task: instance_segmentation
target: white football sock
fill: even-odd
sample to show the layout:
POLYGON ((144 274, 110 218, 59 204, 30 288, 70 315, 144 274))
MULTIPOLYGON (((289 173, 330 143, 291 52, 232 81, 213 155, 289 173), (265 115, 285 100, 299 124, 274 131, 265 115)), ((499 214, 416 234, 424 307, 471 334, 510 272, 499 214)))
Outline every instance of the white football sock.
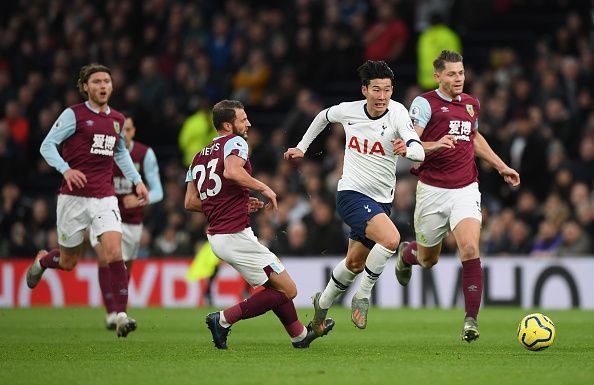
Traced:
POLYGON ((329 309, 332 305, 335 299, 346 291, 350 285, 351 285, 357 274, 349 270, 346 266, 346 258, 337 264, 333 270, 331 279, 330 279, 319 300, 320 307, 324 309, 329 309))
POLYGON ((307 335, 307 328, 305 327, 303 327, 303 330, 301 334, 295 337, 292 337, 291 340, 293 342, 298 342, 303 340, 307 335))
POLYGON ((377 280, 383 271, 387 262, 395 252, 388 249, 378 243, 376 243, 374 247, 370 250, 366 262, 364 274, 361 280, 358 291, 355 295, 356 298, 370 298, 372 290, 377 280))
POLYGON ((225 317, 224 315, 224 311, 220 311, 219 314, 220 312, 219 325, 225 328, 229 328, 231 325, 231 324, 227 322, 225 317))

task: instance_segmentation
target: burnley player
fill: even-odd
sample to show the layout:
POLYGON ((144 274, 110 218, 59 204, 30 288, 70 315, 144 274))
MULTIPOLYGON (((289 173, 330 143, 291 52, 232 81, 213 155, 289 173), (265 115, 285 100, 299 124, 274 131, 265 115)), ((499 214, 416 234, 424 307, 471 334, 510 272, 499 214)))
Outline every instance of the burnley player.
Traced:
POLYGON ((269 200, 267 207, 277 208, 276 195, 267 185, 251 176, 251 167, 248 156, 247 132, 250 126, 244 107, 240 101, 224 100, 214 106, 212 112, 214 125, 219 135, 194 158, 186 177, 187 187, 185 202, 186 209, 204 213, 209 225, 207 233, 208 240, 216 256, 234 267, 251 286, 264 288, 243 301, 223 311, 207 314, 206 322, 211 332, 215 346, 220 349, 226 349, 230 327, 238 321, 255 317, 272 310, 283 324, 295 348, 307 348, 314 339, 328 333, 334 326, 333 319, 324 320, 321 333, 315 333, 309 325, 306 329, 299 320, 292 300, 297 294, 296 285, 278 258, 257 240, 249 224, 249 213, 263 207, 263 202, 249 197, 249 190, 256 191, 269 200))
MULTIPOLYGON (((142 223, 144 215, 144 203, 133 191, 133 183, 125 178, 121 170, 115 164, 113 169, 114 175, 113 179, 122 223, 122 256, 126 266, 128 279, 131 273, 133 261, 137 259, 143 227, 142 223)), ((132 117, 126 117, 123 128, 126 147, 136 168, 147 183, 149 188, 147 205, 161 201, 163 197, 163 188, 160 180, 158 163, 154 151, 142 143, 133 140, 137 131, 132 117)), ((114 309, 114 304, 111 286, 111 275, 105 252, 91 228, 90 243, 94 247, 98 257, 99 266, 98 273, 99 284, 107 313, 106 318, 106 327, 111 330, 116 328, 117 313, 114 309)))
POLYGON ((479 241, 482 218, 481 211, 481 196, 478 186, 478 173, 474 157, 478 156, 496 169, 506 182, 513 186, 520 185, 519 173, 506 165, 494 152, 478 130, 479 103, 476 98, 463 92, 465 73, 461 55, 455 52, 444 50, 434 62, 434 76, 439 88, 423 94, 414 99, 410 109, 410 114, 427 154, 423 163, 414 171, 418 176, 414 221, 416 234, 416 242, 403 242, 399 248, 396 269, 397 280, 403 285, 408 285, 412 271, 411 265, 420 265, 424 268, 430 268, 438 262, 442 239, 451 231, 455 237, 462 266, 462 289, 464 295, 466 313, 461 338, 469 343, 479 337, 477 320, 483 289, 483 274, 479 254, 479 241), (453 135, 455 139, 455 148, 441 149, 434 142, 447 135, 453 135))
POLYGON ((64 175, 57 202, 57 225, 59 248, 47 252, 43 250, 39 252, 34 262, 27 271, 27 285, 31 288, 36 287, 47 268, 71 271, 83 253, 83 240, 85 231, 89 226, 97 236, 104 250, 111 277, 111 287, 114 300, 114 309, 117 313, 116 330, 117 337, 124 337, 136 328, 136 322, 127 316, 128 282, 126 270, 121 251, 121 220, 113 182, 113 166, 114 160, 123 173, 135 186, 135 191, 143 206, 148 199, 148 192, 127 151, 121 129, 124 123, 124 116, 107 105, 112 93, 112 83, 110 69, 94 62, 81 68, 77 87, 87 101, 67 108, 60 115, 41 145, 40 151, 47 163, 64 175))
POLYGON ((329 123, 342 123, 346 136, 343 174, 338 184, 336 199, 337 211, 351 229, 346 258, 337 264, 324 291, 313 296, 314 311, 313 329, 319 332, 328 310, 338 296, 345 292, 359 273, 365 270, 359 289, 352 299, 352 321, 360 329, 366 328, 371 291, 389 259, 396 251, 400 241, 400 234, 389 217, 394 194, 397 157, 402 156, 414 161, 423 161, 425 153, 404 105, 392 100, 394 73, 384 61, 367 61, 357 69, 361 82, 361 91, 365 99, 358 101, 341 103, 321 111, 314 119, 299 143, 284 154, 285 159, 302 158, 310 145, 329 123))

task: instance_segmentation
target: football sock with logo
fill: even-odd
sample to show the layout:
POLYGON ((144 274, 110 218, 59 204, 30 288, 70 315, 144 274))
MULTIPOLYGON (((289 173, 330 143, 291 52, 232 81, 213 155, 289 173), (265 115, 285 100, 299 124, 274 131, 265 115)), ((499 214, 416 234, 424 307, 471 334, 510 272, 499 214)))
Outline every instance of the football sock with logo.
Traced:
POLYGON ((245 300, 223 311, 225 320, 228 324, 233 324, 240 320, 252 318, 263 314, 272 309, 274 309, 285 303, 289 300, 284 293, 270 288, 266 288, 263 290, 255 293, 245 300))
POLYGON ((477 319, 482 297, 483 287, 483 272, 479 258, 465 261, 462 262, 462 286, 465 303, 466 317, 470 317, 477 319))
POLYGON ((39 260, 40 265, 45 269, 49 268, 52 269, 60 269, 59 263, 60 257, 60 253, 59 249, 53 249, 41 258, 39 260))
POLYGON ((351 285, 357 274, 349 270, 346 266, 346 258, 337 264, 333 270, 331 277, 319 300, 320 307, 324 309, 329 309, 332 305, 335 299, 346 291, 350 285, 351 285))
POLYGON ((387 262, 395 252, 388 249, 378 243, 376 243, 368 254, 365 266, 363 278, 361 280, 358 291, 355 295, 356 298, 370 298, 372 289, 383 271, 387 262))
POLYGON ((418 265, 419 263, 417 257, 417 243, 416 241, 412 241, 404 248, 402 259, 405 264, 412 265, 418 265))
POLYGON ((109 267, 110 277, 113 299, 113 311, 120 313, 121 312, 126 312, 128 300, 128 279, 125 265, 123 260, 112 262, 107 266, 109 267))
MULTIPOLYGON (((288 301, 284 303, 273 309, 272 309, 283 325, 291 338, 292 339, 300 337, 303 333, 305 328, 298 318, 294 304, 292 300, 288 300, 288 301)), ((297 339, 298 342, 301 339, 297 339)))
POLYGON ((99 266, 98 271, 98 276, 99 284, 103 299, 104 303, 107 313, 111 313, 115 311, 113 304, 113 296, 111 284, 110 274, 110 270, 108 266, 99 266))

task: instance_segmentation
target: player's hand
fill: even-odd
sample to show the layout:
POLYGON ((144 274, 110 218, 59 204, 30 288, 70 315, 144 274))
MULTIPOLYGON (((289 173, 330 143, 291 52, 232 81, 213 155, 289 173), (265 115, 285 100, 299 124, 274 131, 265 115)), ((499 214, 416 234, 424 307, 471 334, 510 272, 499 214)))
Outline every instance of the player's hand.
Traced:
POLYGON ((284 154, 284 159, 286 160, 303 158, 304 156, 304 154, 300 149, 296 148, 289 148, 284 154))
POLYGON ((511 168, 506 166, 505 168, 499 171, 499 173, 504 179, 504 181, 514 187, 518 186, 520 183, 520 178, 519 173, 515 170, 511 168))
POLYGON ((68 169, 63 175, 69 189, 71 191, 73 190, 73 186, 76 188, 82 188, 86 185, 87 181, 85 174, 78 170, 74 169, 68 169))
POLYGON ((455 135, 445 135, 436 142, 437 146, 435 149, 437 150, 442 149, 453 149, 457 143, 457 140, 455 135))
POLYGON ((139 207, 143 205, 139 198, 134 194, 129 194, 124 196, 123 201, 124 207, 128 209, 135 208, 139 207))
POLYGON ((274 210, 278 210, 278 207, 276 197, 276 193, 269 188, 267 188, 260 193, 270 201, 265 205, 266 210, 267 209, 273 208, 274 210))
POLYGON ((264 207, 264 202, 259 200, 258 198, 253 197, 249 197, 248 204, 247 202, 248 213, 251 213, 255 212, 264 207))
POLYGON ((139 207, 142 206, 146 206, 148 203, 148 191, 146 187, 143 182, 141 182, 136 185, 136 194, 139 201, 139 207))
POLYGON ((402 139, 397 139, 392 141, 393 149, 395 155, 398 155, 404 157, 406 156, 407 149, 406 145, 402 139))

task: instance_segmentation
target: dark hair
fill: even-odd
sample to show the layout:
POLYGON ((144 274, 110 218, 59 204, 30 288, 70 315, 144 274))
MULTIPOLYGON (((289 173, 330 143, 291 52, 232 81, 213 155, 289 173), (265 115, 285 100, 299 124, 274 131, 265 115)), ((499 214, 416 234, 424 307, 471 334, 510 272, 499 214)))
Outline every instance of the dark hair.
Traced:
POLYGON ((81 95, 86 99, 88 99, 88 94, 84 89, 83 85, 87 83, 91 75, 98 72, 104 72, 108 73, 111 78, 111 71, 108 67, 98 63, 92 63, 82 67, 79 73, 79 77, 77 83, 78 88, 81 95))
POLYGON ((214 127, 218 130, 223 130, 223 123, 232 123, 236 118, 236 109, 245 109, 244 105, 240 101, 234 100, 222 100, 214 105, 212 112, 213 120, 214 127))
POLYGON ((361 85, 368 86, 371 80, 376 79, 385 79, 390 78, 393 83, 394 78, 394 74, 386 62, 382 61, 371 61, 369 60, 357 68, 357 72, 361 81, 361 85))
POLYGON ((433 65, 435 72, 442 72, 445 68, 445 63, 448 62, 452 63, 463 62, 463 58, 462 55, 454 51, 446 50, 442 50, 439 56, 434 60, 433 65))

